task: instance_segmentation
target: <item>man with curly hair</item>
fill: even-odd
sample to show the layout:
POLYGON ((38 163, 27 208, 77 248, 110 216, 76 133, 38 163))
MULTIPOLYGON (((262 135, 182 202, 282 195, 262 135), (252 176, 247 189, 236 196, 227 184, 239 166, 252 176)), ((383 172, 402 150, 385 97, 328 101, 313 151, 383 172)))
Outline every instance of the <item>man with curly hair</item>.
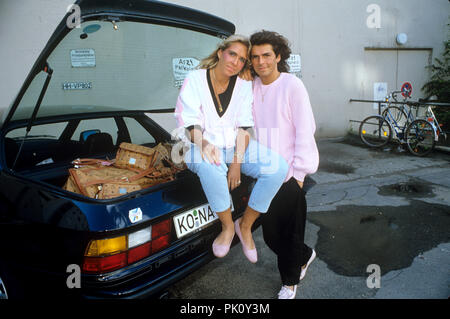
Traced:
POLYGON ((314 250, 304 244, 304 238, 307 208, 303 183, 306 175, 314 173, 318 169, 319 155, 314 137, 315 127, 315 122, 307 91, 302 81, 294 75, 288 73, 289 67, 286 61, 289 57, 291 52, 288 42, 284 37, 275 32, 263 30, 252 35, 250 39, 252 46, 250 58, 254 77, 253 90, 254 97, 253 108, 256 138, 262 144, 279 153, 287 162, 290 167, 284 183, 272 201, 268 213, 262 217, 262 226, 264 239, 266 243, 277 256, 282 287, 278 295, 278 299, 294 299, 296 295, 297 285, 304 276, 308 267, 316 255, 314 250))

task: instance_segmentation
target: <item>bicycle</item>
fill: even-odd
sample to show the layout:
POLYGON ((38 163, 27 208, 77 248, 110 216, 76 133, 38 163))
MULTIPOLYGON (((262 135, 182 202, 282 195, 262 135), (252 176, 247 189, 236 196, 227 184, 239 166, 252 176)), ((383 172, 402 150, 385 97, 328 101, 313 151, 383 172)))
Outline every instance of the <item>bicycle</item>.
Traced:
POLYGON ((391 105, 391 98, 396 102, 398 101, 396 95, 398 93, 402 93, 405 102, 409 96, 401 91, 392 91, 386 98, 387 106, 383 111, 381 115, 373 115, 368 117, 361 122, 359 130, 359 135, 363 143, 371 147, 382 147, 389 143, 393 136, 393 132, 401 144, 405 142, 404 140, 405 130, 408 123, 408 119, 412 119, 411 111, 410 109, 407 116, 405 111, 397 106, 391 105))
POLYGON ((442 129, 440 124, 435 116, 431 106, 428 106, 426 113, 426 119, 417 119, 410 123, 407 128, 405 134, 406 143, 409 151, 414 155, 419 156, 425 156, 429 154, 435 147, 436 143, 442 135, 443 139, 447 139, 447 135, 442 129))
POLYGON ((381 115, 388 120, 396 131, 400 130, 402 131, 397 134, 402 141, 404 134, 404 132, 408 124, 415 120, 418 112, 416 109, 416 116, 413 115, 412 109, 415 105, 406 101, 410 98, 410 94, 406 93, 403 91, 393 91, 386 97, 387 107, 383 111, 381 115), (404 103, 399 106, 395 105, 391 105, 392 101, 390 100, 392 99, 396 102, 398 102, 396 95, 397 93, 401 93, 404 98, 402 102, 404 103), (408 110, 405 105, 409 106, 408 110))
POLYGON ((430 153, 434 148, 436 143, 440 137, 448 138, 441 127, 432 109, 431 105, 428 105, 424 118, 418 118, 419 107, 424 101, 414 102, 406 101, 411 97, 412 91, 412 84, 406 81, 402 86, 400 91, 392 91, 385 99, 387 106, 380 115, 373 115, 366 118, 361 122, 359 129, 359 135, 363 143, 371 147, 382 147, 389 143, 393 136, 393 131, 398 141, 401 145, 406 144, 410 153, 417 156, 424 156, 430 153), (399 92, 403 97, 403 101, 398 103, 397 96, 399 92), (414 117, 412 111, 413 107, 416 109, 414 117), (401 104, 401 107, 391 104, 401 104))
MULTIPOLYGON (((393 129, 392 124, 385 117, 378 115, 373 115, 366 118, 361 122, 359 130, 359 135, 363 143, 371 147, 375 147, 379 148, 384 146, 389 143, 392 138, 393 131, 401 144, 406 144, 410 153, 417 156, 426 156, 433 150, 440 136, 447 138, 433 112, 431 106, 428 106, 426 113, 426 119, 416 119, 409 123, 405 130, 397 131, 398 126, 393 129)), ((411 105, 419 106, 419 103, 411 103, 411 105)))

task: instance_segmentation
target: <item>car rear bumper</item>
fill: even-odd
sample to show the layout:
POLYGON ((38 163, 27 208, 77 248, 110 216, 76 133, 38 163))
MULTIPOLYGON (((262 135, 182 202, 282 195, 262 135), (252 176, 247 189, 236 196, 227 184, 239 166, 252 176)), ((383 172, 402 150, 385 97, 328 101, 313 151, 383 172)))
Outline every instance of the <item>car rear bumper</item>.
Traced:
POLYGON ((128 289, 106 290, 99 290, 94 293, 83 294, 81 298, 88 299, 136 299, 155 298, 159 298, 164 295, 166 289, 175 283, 196 270, 208 262, 213 258, 212 254, 206 252, 192 260, 175 268, 170 272, 165 274, 165 276, 152 281, 146 282, 140 285, 128 289))
POLYGON ((167 288, 214 258, 211 249, 212 242, 219 232, 218 223, 208 228, 208 233, 199 233, 194 235, 190 238, 179 243, 162 252, 127 267, 106 275, 83 275, 80 292, 83 299, 134 299, 154 297, 159 297, 162 292, 167 288))

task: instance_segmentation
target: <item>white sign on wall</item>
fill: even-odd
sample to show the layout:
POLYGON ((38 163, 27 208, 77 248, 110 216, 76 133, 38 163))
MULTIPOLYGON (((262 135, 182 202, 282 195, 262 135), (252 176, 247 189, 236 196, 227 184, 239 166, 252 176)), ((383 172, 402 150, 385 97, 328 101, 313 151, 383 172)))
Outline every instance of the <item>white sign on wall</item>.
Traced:
POLYGON ((286 61, 289 66, 289 72, 294 74, 298 76, 300 79, 301 75, 301 58, 299 54, 291 54, 287 61, 286 61))
MULTIPOLYGON (((375 83, 374 84, 374 96, 373 100, 377 101, 382 100, 384 101, 388 93, 387 92, 387 83, 385 82, 377 82, 375 83)), ((373 103, 373 108, 377 110, 378 110, 378 103, 373 103)))

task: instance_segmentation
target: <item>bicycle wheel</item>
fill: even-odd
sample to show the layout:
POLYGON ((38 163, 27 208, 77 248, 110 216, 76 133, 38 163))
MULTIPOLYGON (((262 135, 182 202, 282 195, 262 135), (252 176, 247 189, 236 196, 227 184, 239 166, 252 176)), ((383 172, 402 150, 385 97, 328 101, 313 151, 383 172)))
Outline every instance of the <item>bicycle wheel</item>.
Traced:
POLYGON ((390 140, 392 136, 392 131, 390 126, 387 120, 381 116, 374 115, 376 116, 370 116, 363 120, 360 125, 359 131, 359 135, 363 143, 371 147, 381 147, 387 144, 390 140))
POLYGON ((435 145, 435 131, 432 125, 428 122, 422 119, 418 119, 410 123, 406 131, 406 140, 409 151, 414 155, 419 156, 424 156, 430 153, 434 149, 435 145))
POLYGON ((409 123, 408 122, 408 117, 404 110, 399 107, 395 106, 388 106, 387 108, 383 110, 382 115, 383 117, 389 121, 392 125, 397 126, 402 130, 406 128, 409 123))

